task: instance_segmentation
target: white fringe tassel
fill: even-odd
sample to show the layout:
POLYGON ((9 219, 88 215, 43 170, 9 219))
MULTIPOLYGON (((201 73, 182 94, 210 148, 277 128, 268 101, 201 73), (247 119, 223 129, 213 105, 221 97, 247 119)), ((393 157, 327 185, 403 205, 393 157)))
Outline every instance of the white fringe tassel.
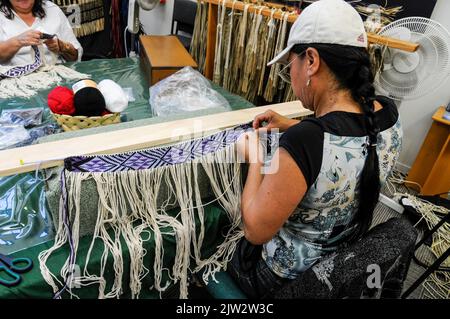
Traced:
POLYGON ((61 83, 63 79, 68 80, 75 80, 89 78, 90 75, 81 73, 62 65, 44 65, 35 72, 16 78, 7 78, 0 80, 0 98, 8 99, 14 97, 29 98, 37 94, 37 91, 50 88, 53 85, 61 83))
MULTIPOLYGON (((209 278, 214 278, 215 273, 225 268, 236 248, 236 244, 242 236, 240 207, 242 188, 240 165, 236 159, 236 146, 234 144, 217 152, 206 155, 191 162, 147 170, 110 173, 76 173, 66 172, 66 183, 68 191, 68 213, 72 222, 71 229, 75 254, 72 260, 68 257, 60 273, 71 295, 77 297, 70 289, 76 285, 83 286, 99 284, 99 298, 118 298, 123 292, 124 261, 122 254, 122 242, 126 243, 130 256, 130 287, 132 298, 139 298, 143 278, 150 272, 144 263, 145 250, 143 245, 152 235, 155 245, 153 270, 154 278, 154 288, 161 293, 169 286, 170 282, 162 282, 162 271, 168 271, 170 280, 174 283, 180 282, 180 298, 188 298, 188 272, 203 272, 203 279, 207 283, 209 278), (217 247, 215 253, 207 259, 202 259, 201 251, 205 234, 204 207, 210 203, 203 204, 199 186, 197 182, 200 166, 206 172, 217 202, 222 206, 229 218, 231 226, 222 244, 217 247), (73 272, 79 240, 79 220, 82 182, 88 179, 94 179, 99 196, 98 214, 92 241, 86 259, 85 267, 78 277, 74 277, 73 272), (176 252, 172 269, 163 269, 164 252, 163 243, 163 235, 172 235, 176 241, 176 252), (99 239, 104 245, 99 275, 91 275, 87 269, 94 245, 99 239), (106 281, 104 277, 108 256, 112 256, 115 278, 110 291, 106 292, 106 281), (165 202, 158 207, 157 198, 163 183, 169 185, 165 202), (166 213, 166 208, 173 204, 175 200, 180 210, 178 216, 172 217, 166 213), (190 269, 191 256, 195 261, 195 268, 190 269), (114 237, 108 233, 107 229, 113 229, 114 237), (199 225, 195 224, 195 217, 199 219, 199 225), (164 234, 162 229, 172 229, 164 234)), ((70 236, 64 225, 63 206, 61 205, 59 216, 59 224, 54 246, 39 255, 40 266, 43 277, 55 293, 61 288, 62 284, 46 265, 51 254, 68 242, 70 236)))

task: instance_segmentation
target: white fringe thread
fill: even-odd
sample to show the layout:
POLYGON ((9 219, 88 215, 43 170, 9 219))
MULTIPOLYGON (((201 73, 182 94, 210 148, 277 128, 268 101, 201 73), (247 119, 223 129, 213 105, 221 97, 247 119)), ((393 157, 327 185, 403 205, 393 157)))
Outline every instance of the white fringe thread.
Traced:
POLYGON ((25 98, 30 98, 38 93, 37 91, 50 88, 53 85, 60 84, 64 79, 69 81, 90 78, 90 75, 81 73, 74 70, 63 65, 44 65, 34 72, 17 78, 7 78, 0 80, 0 98, 5 99, 16 97, 25 98))
MULTIPOLYGON (((162 271, 168 271, 170 280, 174 283, 180 282, 180 298, 188 298, 188 273, 203 271, 203 280, 207 283, 209 278, 215 279, 215 273, 225 269, 236 248, 236 244, 242 236, 240 207, 242 188, 241 167, 236 158, 236 143, 221 150, 186 163, 145 170, 109 173, 80 173, 66 172, 67 195, 69 220, 73 220, 71 230, 75 253, 71 263, 69 255, 59 274, 67 285, 70 296, 78 298, 73 292, 71 287, 99 284, 98 298, 119 298, 123 291, 124 264, 121 237, 125 243, 130 253, 130 287, 132 298, 138 298, 142 287, 142 279, 150 272, 143 261, 146 251, 143 244, 153 236, 155 244, 153 271, 154 277, 154 288, 161 293, 169 286, 170 282, 162 282, 162 271), (222 244, 216 247, 215 253, 206 259, 202 259, 201 250, 205 234, 205 214, 204 209, 209 203, 202 204, 202 197, 198 183, 199 166, 204 168, 217 201, 228 215, 231 225, 222 244), (74 266, 77 262, 77 251, 79 242, 80 208, 82 182, 89 179, 95 180, 99 197, 97 221, 84 268, 78 277, 74 277, 74 266), (163 269, 164 252, 163 243, 163 235, 172 235, 176 241, 176 251, 172 269, 163 269), (104 246, 99 275, 90 274, 87 269, 94 245, 97 240, 103 241, 104 246), (115 278, 110 291, 106 291, 106 280, 104 276, 109 254, 113 259, 115 278), (157 197, 163 183, 168 185, 167 200, 158 208, 157 197), (174 217, 167 214, 166 210, 175 200, 180 209, 178 216, 174 217), (190 260, 192 256, 195 261, 194 269, 190 269, 190 260), (114 233, 113 237, 108 234, 107 229, 113 229, 114 233), (194 224, 196 215, 199 220, 199 225, 194 224), (164 234, 161 229, 172 229, 164 234)), ((69 234, 64 225, 64 203, 61 199, 58 228, 54 246, 39 255, 40 267, 43 278, 52 288, 55 294, 64 284, 46 267, 49 257, 69 241, 69 234)))

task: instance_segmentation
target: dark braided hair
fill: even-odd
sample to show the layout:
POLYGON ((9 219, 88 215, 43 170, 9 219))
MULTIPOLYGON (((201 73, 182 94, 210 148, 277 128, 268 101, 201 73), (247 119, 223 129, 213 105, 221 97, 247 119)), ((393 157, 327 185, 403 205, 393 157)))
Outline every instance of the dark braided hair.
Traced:
MULTIPOLYGON (((11 3, 10 0, 0 0, 0 10, 5 16, 7 18, 11 20, 14 19, 13 8, 11 3)), ((46 0, 35 0, 35 2, 32 9, 32 13, 34 17, 44 18, 46 15, 46 13, 43 7, 43 2, 46 0)))
POLYGON ((354 241, 361 237, 369 228, 372 222, 373 212, 378 201, 380 191, 379 168, 379 161, 376 149, 377 138, 379 131, 379 127, 375 117, 374 107, 375 95, 375 90, 373 85, 374 77, 371 68, 370 57, 368 51, 364 48, 332 44, 298 44, 293 47, 292 52, 299 54, 305 51, 308 47, 314 48, 318 51, 320 58, 324 61, 336 78, 338 89, 348 90, 355 102, 359 104, 365 116, 366 122, 366 129, 368 133, 369 141, 367 148, 367 154, 360 179, 359 198, 359 208, 354 221, 358 225, 357 230, 348 241, 354 241))

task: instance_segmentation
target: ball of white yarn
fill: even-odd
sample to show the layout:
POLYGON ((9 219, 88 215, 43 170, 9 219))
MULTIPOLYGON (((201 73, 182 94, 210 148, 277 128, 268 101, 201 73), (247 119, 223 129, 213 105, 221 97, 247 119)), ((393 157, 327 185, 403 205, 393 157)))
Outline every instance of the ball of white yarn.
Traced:
POLYGON ((126 94, 120 85, 113 81, 108 79, 106 79, 99 82, 97 86, 100 91, 103 95, 105 100, 106 108, 109 111, 114 113, 121 112, 127 108, 128 104, 128 99, 126 94))

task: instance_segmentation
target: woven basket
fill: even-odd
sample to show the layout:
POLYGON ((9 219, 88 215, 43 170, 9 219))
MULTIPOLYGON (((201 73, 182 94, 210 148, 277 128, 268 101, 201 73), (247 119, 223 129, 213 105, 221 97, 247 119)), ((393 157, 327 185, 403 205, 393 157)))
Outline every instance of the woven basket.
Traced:
POLYGON ((63 129, 65 131, 73 131, 88 128, 108 125, 118 123, 120 122, 120 113, 115 113, 107 114, 103 116, 95 116, 91 117, 83 116, 77 116, 63 115, 52 113, 54 118, 57 122, 63 129))

